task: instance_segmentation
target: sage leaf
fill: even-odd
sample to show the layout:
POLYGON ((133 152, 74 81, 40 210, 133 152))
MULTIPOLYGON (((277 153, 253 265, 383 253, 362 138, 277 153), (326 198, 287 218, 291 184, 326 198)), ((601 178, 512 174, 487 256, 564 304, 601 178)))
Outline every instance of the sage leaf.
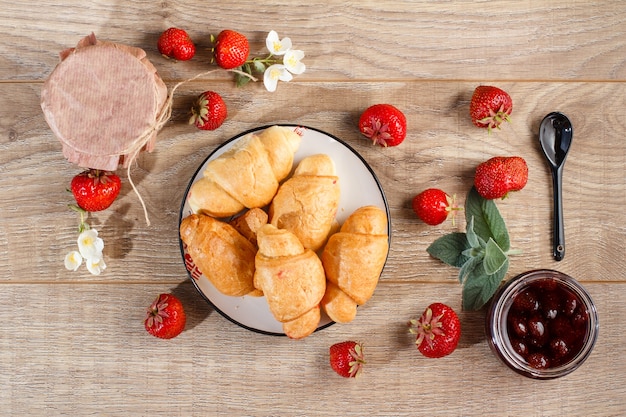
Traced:
POLYGON ((476 248, 480 247, 480 243, 478 239, 478 237, 475 231, 474 230, 474 216, 472 216, 470 220, 467 224, 466 227, 466 231, 467 239, 469 244, 472 248, 476 248))
POLYGON ((493 239, 489 237, 485 250, 484 261, 484 268, 487 275, 491 275, 497 272, 503 267, 507 260, 507 256, 493 239))
POLYGON ((462 285, 466 280, 468 275, 472 273, 477 266, 483 261, 483 253, 472 257, 467 260, 461 267, 459 273, 459 280, 462 285))
POLYGON ((494 201, 482 198, 473 186, 466 199, 465 206, 465 214, 468 225, 473 218, 473 231, 486 242, 491 237, 505 253, 510 249, 510 242, 508 232, 504 221, 494 201))
POLYGON ((509 266, 508 258, 503 266, 495 274, 486 274, 483 263, 479 264, 467 277, 463 286, 462 297, 462 306, 464 310, 479 310, 490 301, 505 276, 509 266))
POLYGON ((459 268, 462 267, 469 258, 462 253, 467 249, 470 249, 465 233, 458 232, 454 232, 443 236, 434 241, 427 249, 427 252, 432 256, 451 266, 459 268))

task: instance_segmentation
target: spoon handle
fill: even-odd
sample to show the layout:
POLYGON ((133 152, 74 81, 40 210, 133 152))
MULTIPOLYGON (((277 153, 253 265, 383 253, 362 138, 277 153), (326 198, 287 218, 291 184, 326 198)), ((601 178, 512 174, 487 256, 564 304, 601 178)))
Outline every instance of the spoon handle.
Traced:
POLYGON ((562 167, 553 171, 554 205, 553 245, 553 256, 556 261, 560 261, 564 258, 565 252, 565 246, 564 225, 563 218, 562 195, 562 167))

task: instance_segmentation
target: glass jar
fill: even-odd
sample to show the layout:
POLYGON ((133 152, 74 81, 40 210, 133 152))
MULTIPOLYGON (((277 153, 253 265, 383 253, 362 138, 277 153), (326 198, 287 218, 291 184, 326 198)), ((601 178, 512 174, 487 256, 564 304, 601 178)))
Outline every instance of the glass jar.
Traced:
POLYGON ((551 379, 565 376, 578 368, 590 354, 598 337, 599 325, 596 308, 589 294, 574 278, 555 270, 541 269, 523 273, 505 283, 494 295, 486 317, 486 334, 491 349, 500 360, 514 371, 529 378, 542 379, 551 379))

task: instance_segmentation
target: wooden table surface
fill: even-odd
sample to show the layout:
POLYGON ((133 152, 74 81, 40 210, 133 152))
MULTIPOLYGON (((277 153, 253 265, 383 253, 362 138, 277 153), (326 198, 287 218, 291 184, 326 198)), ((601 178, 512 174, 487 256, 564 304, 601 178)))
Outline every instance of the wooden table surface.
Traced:
POLYGON ((432 415, 527 416, 626 415, 625 319, 626 303, 626 140, 626 2, 569 0, 509 2, 358 1, 338 3, 320 0, 266 4, 248 0, 211 2, 189 1, 3 1, 0 13, 0 246, 0 415, 328 416, 365 415, 403 416, 432 415), (179 252, 178 215, 186 185, 201 162, 221 143, 244 130, 273 123, 294 123, 318 128, 344 140, 368 162, 382 184, 391 212, 392 236, 390 254, 374 296, 350 324, 332 326, 300 341, 254 333, 227 321, 201 298, 188 277, 179 252), (88 216, 104 240, 107 269, 96 277, 83 268, 71 273, 62 266, 65 254, 75 247, 78 217, 68 209, 70 179, 82 169, 66 161, 40 109, 41 87, 59 61, 58 53, 93 31, 98 38, 143 48, 168 87, 211 68, 209 35, 230 28, 244 33, 251 41, 253 55, 264 55, 266 33, 275 30, 305 52, 306 72, 269 94, 260 82, 236 89, 229 73, 219 72, 182 85, 175 94, 173 116, 159 134, 155 151, 141 155, 130 171, 150 213, 150 227, 122 169, 122 194, 110 209, 88 216), (477 164, 495 155, 520 155, 528 162, 530 174, 526 188, 509 199, 496 202, 509 229, 512 245, 524 252, 512 259, 507 278, 531 269, 551 267, 582 281, 597 305, 601 329, 595 350, 580 369, 561 379, 540 382, 519 376, 500 363, 488 347, 483 330, 484 312, 461 311, 461 290, 455 270, 428 256, 426 246, 445 233, 464 230, 465 220, 434 227, 420 223, 411 210, 411 197, 432 185, 465 199, 477 164), (562 262, 551 257, 552 187, 550 173, 538 143, 538 125, 552 110, 564 112, 574 123, 574 140, 564 171, 564 211, 567 254, 562 262), (405 324, 433 301, 443 301, 459 311, 463 332, 458 350, 443 359, 427 359, 417 352, 405 324), (409 132, 403 145, 387 149, 371 146, 357 131, 358 115, 371 104, 392 102, 407 115, 409 132), (494 84, 510 92, 514 103, 512 122, 490 135, 472 125, 467 112, 472 92, 478 84, 494 84), (146 308, 159 292, 172 292, 181 298, 189 316, 186 331, 168 342, 151 337, 142 327, 146 308), (220 129, 206 133, 186 124, 191 100, 204 90, 218 91, 228 104, 229 117, 220 129), (364 341, 368 365, 357 380, 340 379, 328 366, 328 346, 348 338, 364 341), (171 26, 186 28, 199 47, 193 61, 175 63, 161 58, 155 45, 160 32, 171 26))

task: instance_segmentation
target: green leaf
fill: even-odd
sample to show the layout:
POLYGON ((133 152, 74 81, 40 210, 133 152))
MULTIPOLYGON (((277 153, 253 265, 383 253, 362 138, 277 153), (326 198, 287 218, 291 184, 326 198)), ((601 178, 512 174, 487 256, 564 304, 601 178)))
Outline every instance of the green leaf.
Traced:
POLYGON ((478 239, 478 237, 475 231, 474 230, 474 217, 472 216, 470 220, 467 224, 466 229, 467 240, 469 244, 472 248, 476 248, 480 247, 480 243, 478 239))
POLYGON ((248 77, 244 75, 239 74, 235 74, 235 78, 236 84, 237 87, 241 87, 245 85, 251 81, 251 78, 248 77))
POLYGON ((487 243, 485 250, 484 261, 484 267, 486 274, 491 275, 497 272, 503 267, 507 260, 507 256, 492 238, 490 238, 487 243))
POLYGON ((463 310, 478 310, 488 303, 495 293, 507 272, 509 267, 509 260, 507 259, 502 267, 495 274, 487 274, 482 263, 475 268, 467 277, 463 286, 462 301, 463 310))
POLYGON ((485 199, 479 195, 475 187, 472 187, 466 199, 465 206, 465 212, 466 220, 468 224, 473 220, 473 231, 486 242, 492 238, 504 252, 510 250, 510 241, 506 225, 494 201, 485 199))
POLYGON ((459 273, 459 280, 462 285, 467 278, 480 264, 483 260, 484 255, 481 253, 476 256, 469 258, 461 267, 459 273))
POLYGON ((253 63, 255 72, 263 73, 264 72, 266 68, 264 63, 258 60, 254 60, 253 63))
POLYGON ((463 254, 463 251, 470 248, 465 233, 458 232, 454 232, 443 236, 434 241, 427 249, 427 252, 434 257, 449 265, 460 268, 469 258, 463 254))

